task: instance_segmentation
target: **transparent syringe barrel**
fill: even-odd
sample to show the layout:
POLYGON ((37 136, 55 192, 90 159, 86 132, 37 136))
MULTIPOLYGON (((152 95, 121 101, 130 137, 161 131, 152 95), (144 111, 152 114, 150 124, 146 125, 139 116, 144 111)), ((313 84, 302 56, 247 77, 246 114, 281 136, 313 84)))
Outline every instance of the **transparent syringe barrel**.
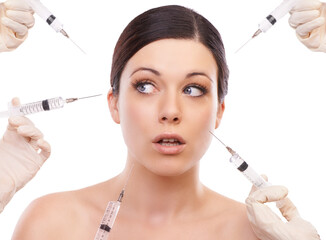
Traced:
POLYGON ((297 0, 283 0, 283 2, 266 17, 259 25, 259 29, 264 32, 266 32, 272 26, 280 19, 288 13, 294 6, 297 0))
POLYGON ((40 17, 50 25, 56 32, 60 32, 63 28, 63 24, 45 7, 39 0, 26 0, 30 6, 39 17, 40 17))
POLYGON ((11 107, 13 108, 9 109, 10 113, 11 116, 16 115, 26 115, 36 113, 43 111, 47 111, 56 109, 64 107, 65 101, 62 97, 58 97, 56 98, 48 99, 41 101, 25 104, 22 105, 18 107, 11 107))
POLYGON ((110 201, 108 204, 106 209, 102 220, 97 232, 94 240, 107 240, 109 236, 109 234, 112 228, 120 208, 120 202, 118 201, 110 201))
POLYGON ((258 188, 260 188, 265 187, 270 185, 269 183, 265 181, 265 179, 252 169, 238 154, 233 154, 231 158, 230 157, 230 162, 234 164, 236 167, 252 184, 258 188))
POLYGON ((271 15, 278 20, 280 19, 288 13, 290 12, 290 11, 294 6, 297 0, 285 0, 269 15, 271 15))

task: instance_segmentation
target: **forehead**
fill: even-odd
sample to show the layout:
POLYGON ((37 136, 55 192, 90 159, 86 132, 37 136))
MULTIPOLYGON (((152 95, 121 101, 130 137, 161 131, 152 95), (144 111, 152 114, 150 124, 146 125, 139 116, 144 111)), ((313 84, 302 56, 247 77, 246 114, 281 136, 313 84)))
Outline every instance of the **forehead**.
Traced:
POLYGON ((201 43, 195 40, 163 39, 151 43, 145 46, 136 53, 128 62, 124 70, 123 75, 129 76, 136 68, 145 67, 152 68, 163 74, 185 74, 196 71, 204 72, 212 77, 212 79, 217 79, 218 67, 211 51, 201 43))

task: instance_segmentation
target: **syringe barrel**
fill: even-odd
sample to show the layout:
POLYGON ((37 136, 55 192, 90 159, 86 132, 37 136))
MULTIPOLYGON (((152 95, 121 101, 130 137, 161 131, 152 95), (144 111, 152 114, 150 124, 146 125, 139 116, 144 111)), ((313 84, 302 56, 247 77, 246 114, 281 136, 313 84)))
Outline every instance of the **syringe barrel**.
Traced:
POLYGON ((284 16, 291 11, 291 10, 294 6, 297 0, 285 0, 269 15, 271 15, 277 20, 281 19, 284 16))
POLYGON ((102 220, 97 232, 94 240, 107 240, 109 236, 109 234, 112 228, 120 208, 120 202, 118 201, 110 201, 108 204, 106 209, 102 220))
POLYGON ((234 164, 239 171, 255 186, 258 188, 262 188, 270 185, 267 181, 250 167, 238 154, 233 154, 231 158, 230 157, 230 162, 234 164))
POLYGON ((21 115, 26 115, 36 113, 43 111, 47 111, 56 109, 64 107, 65 101, 62 97, 58 97, 56 98, 48 99, 41 101, 26 104, 20 105, 22 106, 15 107, 11 105, 9 106, 9 110, 10 116, 21 115))
POLYGON ((259 29, 264 32, 265 32, 270 29, 273 25, 290 11, 294 6, 296 2, 296 0, 284 0, 281 4, 268 15, 259 25, 259 29))
POLYGON ((63 24, 44 6, 39 0, 26 0, 37 15, 38 15, 52 27, 56 32, 60 32, 63 28, 63 24))

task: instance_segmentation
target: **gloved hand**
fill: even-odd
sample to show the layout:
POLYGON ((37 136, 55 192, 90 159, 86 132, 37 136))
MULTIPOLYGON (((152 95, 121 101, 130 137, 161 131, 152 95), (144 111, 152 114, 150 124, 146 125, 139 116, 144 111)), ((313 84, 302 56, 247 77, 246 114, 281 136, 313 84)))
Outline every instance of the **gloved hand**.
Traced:
POLYGON ((298 38, 305 46, 311 50, 315 51, 326 52, 326 25, 325 21, 326 15, 326 3, 322 3, 318 0, 298 0, 297 4, 293 8, 290 13, 291 15, 289 22, 290 26, 296 29, 296 34, 298 38))
MULTIPOLYGON (((47 142, 43 140, 43 135, 33 124, 30 120, 22 116, 9 117, 9 124, 3 137, 0 141, 0 213, 3 209, 17 191, 23 187, 27 182, 31 180, 49 156, 51 151, 50 146, 47 142)), ((20 101, 16 98, 11 101, 14 106, 18 106, 20 101)))
POLYGON ((5 2, 0 4, 0 52, 9 51, 16 49, 27 37, 28 33, 28 29, 34 25, 34 21, 33 12, 25 0, 8 0, 5 2))
POLYGON ((257 237, 263 240, 320 240, 320 237, 312 224, 302 219, 299 214, 297 209, 291 201, 287 198, 288 190, 282 186, 269 186, 257 190, 254 187, 246 200, 247 212, 248 218, 257 237), (274 202, 281 200, 279 204, 280 211, 287 221, 286 223, 282 220, 267 206, 263 203, 274 202))

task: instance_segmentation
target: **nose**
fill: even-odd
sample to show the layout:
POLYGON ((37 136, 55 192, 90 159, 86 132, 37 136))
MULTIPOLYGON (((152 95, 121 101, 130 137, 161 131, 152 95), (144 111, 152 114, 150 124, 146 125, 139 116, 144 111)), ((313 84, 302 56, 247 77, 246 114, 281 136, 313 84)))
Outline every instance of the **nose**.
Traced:
POLYGON ((179 124, 181 121, 182 116, 181 111, 181 104, 180 99, 179 99, 175 96, 170 96, 172 95, 163 97, 160 104, 159 121, 161 123, 179 124))

